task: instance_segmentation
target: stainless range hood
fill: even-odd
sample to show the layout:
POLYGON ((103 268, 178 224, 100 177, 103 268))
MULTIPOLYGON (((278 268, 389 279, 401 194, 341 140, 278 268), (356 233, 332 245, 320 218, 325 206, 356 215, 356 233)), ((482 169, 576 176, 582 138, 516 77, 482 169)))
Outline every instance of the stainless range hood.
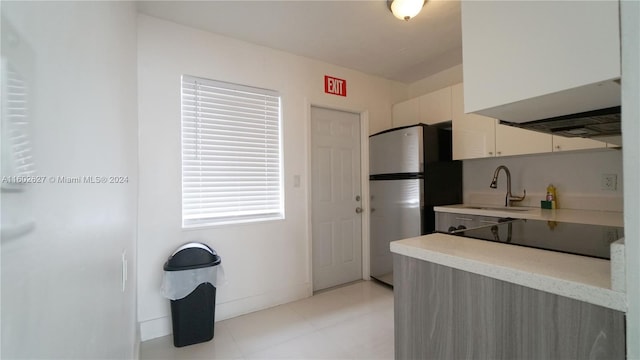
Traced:
POLYGON ((621 123, 620 106, 613 107, 574 114, 518 123, 500 120, 501 124, 507 125, 540 132, 567 137, 572 137, 595 138, 594 139, 615 137, 621 135, 621 123))

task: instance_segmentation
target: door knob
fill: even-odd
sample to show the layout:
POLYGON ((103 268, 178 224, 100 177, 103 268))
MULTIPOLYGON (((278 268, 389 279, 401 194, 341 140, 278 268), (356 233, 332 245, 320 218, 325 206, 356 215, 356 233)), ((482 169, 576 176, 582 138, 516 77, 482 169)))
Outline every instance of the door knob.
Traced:
POLYGON ((363 212, 363 209, 360 207, 356 207, 355 211, 358 215, 359 214, 363 212))

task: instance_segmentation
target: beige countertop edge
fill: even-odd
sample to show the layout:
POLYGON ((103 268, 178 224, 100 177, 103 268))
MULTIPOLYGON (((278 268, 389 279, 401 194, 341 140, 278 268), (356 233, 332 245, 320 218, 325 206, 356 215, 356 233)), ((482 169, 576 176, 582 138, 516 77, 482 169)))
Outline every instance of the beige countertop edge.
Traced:
POLYGON ((475 209, 469 207, 482 207, 495 208, 500 207, 495 205, 481 204, 456 204, 458 205, 437 206, 433 207, 436 212, 442 212, 485 216, 521 218, 525 219, 555 221, 620 227, 624 226, 623 212, 587 210, 565 209, 556 209, 552 210, 537 208, 530 208, 526 211, 503 211, 495 209, 475 209))
POLYGON ((625 252, 625 248, 624 237, 611 244, 610 248, 611 252, 610 254, 611 268, 611 289, 617 291, 626 292, 626 285, 625 252))
POLYGON ((627 312, 626 293, 612 290, 611 285, 609 261, 549 251, 488 242, 443 234, 433 234, 391 242, 391 251, 398 254, 446 266, 566 297, 620 311, 627 312))

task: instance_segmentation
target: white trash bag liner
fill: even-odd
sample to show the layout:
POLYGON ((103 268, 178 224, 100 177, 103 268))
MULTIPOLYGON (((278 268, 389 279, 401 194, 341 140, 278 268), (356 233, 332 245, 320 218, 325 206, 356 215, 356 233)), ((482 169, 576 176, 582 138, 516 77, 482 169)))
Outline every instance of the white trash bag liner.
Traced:
POLYGON ((197 288, 201 283, 209 283, 216 287, 224 285, 226 282, 222 265, 218 265, 201 268, 187 270, 169 271, 164 271, 161 288, 163 296, 171 300, 178 300, 187 296, 197 288))

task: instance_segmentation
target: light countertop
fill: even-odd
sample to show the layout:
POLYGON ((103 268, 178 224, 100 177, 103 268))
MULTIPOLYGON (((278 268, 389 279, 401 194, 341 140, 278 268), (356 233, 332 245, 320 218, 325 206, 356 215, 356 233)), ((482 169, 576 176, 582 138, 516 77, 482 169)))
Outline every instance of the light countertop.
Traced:
POLYGON ((508 217, 526 219, 541 220, 563 222, 609 226, 620 227, 624 227, 623 213, 611 211, 579 210, 569 209, 556 209, 552 210, 537 208, 515 208, 524 211, 514 211, 507 208, 502 209, 500 206, 483 204, 458 204, 460 205, 437 206, 433 208, 437 212, 442 212, 473 215, 500 217, 508 217))
MULTIPOLYGON (((391 251, 395 253, 516 284, 625 312, 627 308, 625 293, 612 290, 611 267, 609 260, 600 259, 492 242, 436 233, 428 235, 391 242, 391 251)), ((557 210, 547 210, 532 215, 532 219, 555 220, 570 218, 577 220, 585 220, 585 214, 568 212, 557 210)), ((618 226, 614 216, 605 225, 618 226)), ((495 216, 505 216, 496 212, 490 214, 484 213, 478 215, 495 216)), ((452 208, 458 213, 465 209, 452 208)), ((452 207, 437 207, 450 209, 452 207)), ((475 212, 468 214, 479 214, 475 212)))

